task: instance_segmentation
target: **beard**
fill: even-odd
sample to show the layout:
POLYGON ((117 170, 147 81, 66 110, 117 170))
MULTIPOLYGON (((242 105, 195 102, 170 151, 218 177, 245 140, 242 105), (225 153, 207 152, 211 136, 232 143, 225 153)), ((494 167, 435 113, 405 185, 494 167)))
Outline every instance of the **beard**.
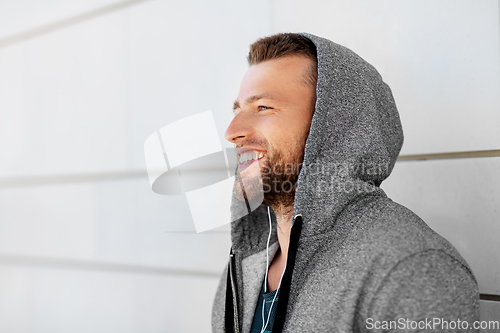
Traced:
POLYGON ((238 200, 250 202, 263 199, 262 203, 272 208, 280 206, 293 206, 298 178, 302 165, 304 150, 304 146, 296 143, 290 147, 283 148, 273 147, 266 142, 257 142, 253 140, 252 142, 245 142, 245 145, 252 144, 255 146, 267 148, 265 157, 258 161, 260 167, 257 175, 254 169, 247 168, 241 171, 238 168, 236 180, 234 187, 234 192, 238 200))

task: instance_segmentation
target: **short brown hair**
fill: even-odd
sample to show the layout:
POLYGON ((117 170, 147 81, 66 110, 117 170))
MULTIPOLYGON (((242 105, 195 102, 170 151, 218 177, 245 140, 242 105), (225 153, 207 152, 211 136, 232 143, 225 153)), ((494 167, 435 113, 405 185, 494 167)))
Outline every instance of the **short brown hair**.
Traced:
POLYGON ((313 65, 310 70, 310 74, 307 79, 306 82, 315 88, 317 80, 317 51, 313 42, 304 36, 294 33, 280 33, 274 35, 262 38, 250 45, 250 49, 247 60, 250 66, 269 60, 275 59, 286 56, 295 55, 302 55, 313 60, 313 65))

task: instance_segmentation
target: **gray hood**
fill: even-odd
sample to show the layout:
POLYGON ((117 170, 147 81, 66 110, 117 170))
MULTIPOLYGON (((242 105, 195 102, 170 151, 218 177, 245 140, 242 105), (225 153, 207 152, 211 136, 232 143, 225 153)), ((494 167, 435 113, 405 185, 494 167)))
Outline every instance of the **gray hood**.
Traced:
MULTIPOLYGON (((294 207, 294 216, 300 214, 308 220, 302 227, 302 238, 325 232, 333 228, 338 214, 350 203, 370 193, 383 192, 378 186, 391 173, 403 143, 403 134, 399 116, 390 88, 384 82, 375 68, 349 49, 323 38, 309 34, 301 33, 314 43, 317 49, 318 71, 316 107, 305 149, 303 165, 298 181, 294 207)), ((264 205, 250 214, 232 224, 232 234, 233 250, 254 253, 265 247, 268 231, 267 214, 264 205)), ((276 240, 275 232, 272 240, 276 240)))

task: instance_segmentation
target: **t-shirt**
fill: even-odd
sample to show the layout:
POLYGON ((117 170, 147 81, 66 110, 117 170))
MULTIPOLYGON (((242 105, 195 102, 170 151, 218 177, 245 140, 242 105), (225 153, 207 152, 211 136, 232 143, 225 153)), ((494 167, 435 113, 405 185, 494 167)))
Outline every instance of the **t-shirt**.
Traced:
POLYGON ((271 292, 267 293, 264 292, 264 287, 263 287, 259 298, 254 316, 251 333, 271 333, 276 313, 277 306, 279 295, 279 288, 271 292), (264 331, 262 331, 263 326, 265 326, 267 321, 267 325, 264 331), (264 306, 264 315, 263 312, 263 304, 264 306))

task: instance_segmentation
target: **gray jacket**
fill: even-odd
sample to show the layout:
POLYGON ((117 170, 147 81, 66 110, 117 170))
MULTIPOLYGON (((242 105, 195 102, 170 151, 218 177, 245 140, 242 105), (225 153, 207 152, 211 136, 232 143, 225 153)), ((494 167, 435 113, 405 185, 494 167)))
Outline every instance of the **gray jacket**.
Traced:
MULTIPOLYGON (((390 90, 373 67, 350 50, 325 39, 303 33, 317 46, 318 63, 317 103, 305 149, 304 163, 299 177, 294 206, 294 217, 286 270, 282 281, 273 332, 357 332, 412 331, 416 324, 423 328, 415 331, 448 331, 436 321, 467 321, 468 329, 449 329, 454 332, 473 332, 472 323, 479 318, 479 296, 476 281, 469 267, 452 245, 432 230, 414 213, 389 199, 379 185, 391 173, 403 142, 403 135, 398 113, 390 90), (396 325, 394 330, 385 329, 387 325, 396 325)), ((212 332, 249 332, 265 273, 268 226, 266 208, 262 206, 231 225, 232 249, 229 265, 224 272, 214 301, 212 320, 212 332)), ((272 230, 272 252, 277 246, 276 230, 272 230)))

